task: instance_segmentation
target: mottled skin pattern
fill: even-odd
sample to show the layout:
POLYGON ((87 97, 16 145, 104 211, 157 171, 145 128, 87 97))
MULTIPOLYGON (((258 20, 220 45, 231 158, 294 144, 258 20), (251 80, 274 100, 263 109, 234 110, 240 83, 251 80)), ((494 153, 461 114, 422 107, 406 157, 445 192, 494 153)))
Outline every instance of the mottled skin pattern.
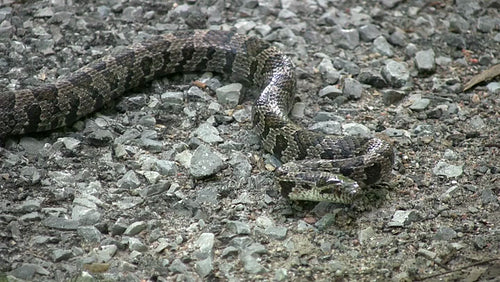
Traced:
POLYGON ((296 79, 293 65, 290 59, 276 48, 259 39, 224 31, 185 31, 162 35, 130 47, 117 54, 104 57, 55 82, 36 88, 0 93, 0 138, 33 132, 45 131, 71 124, 77 120, 98 110, 104 105, 120 96, 129 89, 135 88, 156 78, 169 74, 202 71, 210 71, 228 74, 231 80, 254 86, 261 90, 253 109, 253 122, 257 133, 261 136, 264 149, 286 164, 276 170, 283 193, 291 199, 348 203, 361 187, 376 183, 390 175, 393 162, 393 151, 390 144, 378 138, 334 137, 308 131, 291 121, 288 116, 294 96, 296 79))

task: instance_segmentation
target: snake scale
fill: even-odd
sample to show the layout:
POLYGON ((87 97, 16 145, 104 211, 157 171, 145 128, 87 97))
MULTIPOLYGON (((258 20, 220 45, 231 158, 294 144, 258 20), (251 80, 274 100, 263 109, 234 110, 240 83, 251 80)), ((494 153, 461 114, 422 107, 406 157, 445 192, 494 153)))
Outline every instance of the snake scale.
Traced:
POLYGON ((376 183, 387 178, 391 171, 394 159, 392 146, 380 138, 334 137, 307 130, 292 121, 288 115, 293 103, 296 82, 294 66, 290 58, 264 40, 227 31, 196 30, 168 33, 131 46, 116 54, 106 56, 85 66, 52 84, 46 84, 35 88, 4 92, 0 94, 0 139, 15 135, 45 131, 68 125, 98 110, 104 105, 120 96, 125 92, 166 74, 208 71, 227 74, 232 80, 256 87, 261 91, 255 102, 252 113, 254 128, 261 138, 264 149, 282 161, 284 165, 275 170, 283 194, 292 200, 326 201, 342 203, 349 203, 362 188, 376 183))

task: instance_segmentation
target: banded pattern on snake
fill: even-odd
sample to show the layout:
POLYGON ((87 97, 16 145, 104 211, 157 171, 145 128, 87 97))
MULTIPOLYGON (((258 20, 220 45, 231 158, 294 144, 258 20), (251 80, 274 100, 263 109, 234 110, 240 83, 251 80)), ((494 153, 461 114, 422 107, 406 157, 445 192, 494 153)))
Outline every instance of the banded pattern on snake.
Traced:
POLYGON ((208 71, 228 74, 231 80, 258 87, 261 91, 253 107, 253 122, 256 132, 260 135, 264 149, 285 163, 276 172, 283 194, 293 200, 326 201, 348 203, 365 186, 371 185, 387 178, 391 171, 394 159, 392 145, 379 138, 341 137, 330 136, 307 130, 293 122, 288 115, 292 107, 296 83, 295 68, 290 58, 283 54, 279 49, 260 39, 226 31, 197 30, 170 33, 133 45, 117 54, 106 56, 51 84, 47 84, 36 88, 5 92, 0 94, 0 139, 15 135, 45 131, 68 125, 96 111, 128 90, 167 74, 208 71))

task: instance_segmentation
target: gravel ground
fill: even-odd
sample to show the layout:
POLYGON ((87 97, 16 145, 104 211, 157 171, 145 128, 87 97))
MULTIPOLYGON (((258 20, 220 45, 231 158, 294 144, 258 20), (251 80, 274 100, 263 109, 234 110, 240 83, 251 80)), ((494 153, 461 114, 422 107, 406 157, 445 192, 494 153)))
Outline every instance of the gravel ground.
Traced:
POLYGON ((499 281, 500 271, 500 83, 491 80, 464 93, 460 90, 472 76, 500 62, 500 0, 411 1, 255 0, 220 1, 216 0, 185 1, 98 0, 83 4, 70 0, 43 1, 0 1, 0 86, 6 90, 47 83, 117 49, 171 30, 200 28, 233 29, 271 41, 291 56, 298 68, 298 94, 292 117, 311 129, 333 134, 386 135, 395 143, 396 162, 391 181, 370 191, 351 207, 322 203, 292 203, 280 195, 271 171, 277 161, 263 151, 250 123, 253 90, 237 86, 218 74, 202 73, 171 76, 136 90, 104 110, 66 129, 3 140, 0 150, 0 281, 36 280, 41 281, 197 281, 201 280, 350 281, 499 281))

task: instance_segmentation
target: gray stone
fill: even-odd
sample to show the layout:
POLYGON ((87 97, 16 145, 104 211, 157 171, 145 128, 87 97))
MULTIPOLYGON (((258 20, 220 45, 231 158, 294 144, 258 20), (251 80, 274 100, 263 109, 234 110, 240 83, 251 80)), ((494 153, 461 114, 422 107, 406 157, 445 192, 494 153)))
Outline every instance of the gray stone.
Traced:
POLYGON ((161 174, 157 172, 153 171, 146 171, 142 172, 142 173, 144 177, 145 177, 148 182, 148 183, 155 184, 160 180, 161 176, 161 174))
POLYGON ((450 14, 449 19, 449 30, 452 32, 462 33, 466 33, 469 30, 470 26, 469 24, 464 18, 457 14, 450 14))
POLYGON ((22 137, 19 142, 19 144, 25 151, 28 155, 32 155, 35 156, 39 154, 42 150, 44 146, 44 142, 40 140, 30 137, 22 137))
POLYGON ((129 238, 128 239, 128 245, 130 250, 133 251, 141 252, 145 252, 149 249, 147 247, 140 239, 131 237, 129 238))
POLYGON ((329 84, 333 84, 337 83, 340 77, 340 72, 339 72, 335 69, 331 60, 331 59, 327 58, 323 58, 319 65, 318 64, 318 69, 324 80, 329 84))
POLYGON ((174 159, 175 161, 180 163, 183 167, 188 168, 190 167, 192 157, 192 153, 188 150, 185 150, 175 155, 174 159))
POLYGON ((7 227, 11 234, 14 239, 19 240, 22 238, 22 234, 20 230, 20 222, 16 220, 12 220, 7 226, 7 227))
POLYGON ((409 81, 410 75, 409 71, 405 64, 403 63, 392 60, 387 60, 385 65, 382 70, 382 74, 388 83, 394 87, 398 88, 403 86, 409 81))
POLYGON ((12 36, 14 29, 13 25, 11 25, 10 21, 6 20, 3 20, 0 24, 0 38, 12 38, 12 36))
POLYGON ((376 234, 374 230, 371 226, 368 227, 359 231, 358 235, 358 239, 361 245, 366 245, 376 234))
POLYGON ((474 115, 471 119, 470 117, 469 123, 472 129, 475 130, 479 130, 483 129, 486 125, 486 124, 482 118, 478 115, 474 115))
POLYGON ((143 157, 145 158, 141 158, 142 162, 142 164, 141 168, 144 170, 148 170, 155 171, 161 174, 161 175, 168 176, 176 175, 177 171, 177 166, 175 162, 166 160, 158 159, 153 157, 147 156, 143 157))
POLYGON ((440 56, 436 58, 435 61, 437 65, 444 66, 449 65, 452 61, 452 59, 448 57, 440 56))
POLYGON ((115 245, 113 244, 111 245, 104 245, 99 248, 96 252, 96 260, 101 263, 106 263, 110 261, 114 256, 116 253, 118 249, 119 248, 115 245))
POLYGON ((81 143, 82 142, 74 138, 68 137, 62 137, 64 138, 59 138, 58 141, 61 141, 64 145, 66 149, 73 151, 77 149, 81 143))
POLYGON ((318 93, 319 97, 327 97, 331 99, 334 99, 341 95, 342 95, 342 90, 337 87, 332 85, 328 85, 320 90, 318 93))
POLYGON ((500 42, 500 32, 499 32, 493 37, 495 38, 493 38, 495 42, 500 42))
POLYGON ((48 174, 52 181, 58 185, 62 187, 64 187, 68 185, 70 185, 70 186, 75 184, 76 180, 74 175, 68 172, 60 171, 49 171, 48 174))
POLYGON ((486 85, 486 86, 489 92, 494 93, 500 93, 500 82, 491 82, 486 85))
POLYGON ((143 221, 139 221, 131 224, 127 227, 123 234, 129 236, 133 236, 139 233, 147 228, 147 223, 143 221))
POLYGON ((122 12, 122 19, 128 22, 131 22, 138 21, 142 18, 143 14, 143 8, 140 6, 137 7, 129 6, 125 8, 124 8, 122 12))
POLYGON ((269 25, 265 24, 257 24, 255 28, 253 29, 256 31, 263 37, 267 36, 272 30, 272 29, 269 25))
POLYGON ((286 269, 284 268, 279 268, 275 270, 274 274, 273 281, 288 281, 290 278, 286 269))
POLYGON ((418 136, 434 135, 434 129, 432 125, 428 124, 419 124, 414 128, 412 133, 418 136))
POLYGON ((330 112, 326 112, 320 111, 321 112, 317 112, 313 119, 315 122, 330 121, 344 122, 345 120, 345 118, 337 115, 334 113, 330 112))
POLYGON ((443 202, 447 202, 453 195, 458 193, 460 190, 459 186, 455 185, 449 188, 443 193, 439 196, 439 199, 443 202))
POLYGON ((120 218, 111 226, 110 231, 111 231, 111 235, 115 236, 116 235, 122 235, 125 231, 127 229, 128 225, 124 220, 120 218))
POLYGON ((216 89, 216 93, 217 99, 219 103, 228 107, 232 108, 236 107, 239 103, 241 94, 242 84, 238 83, 233 83, 216 89))
MULTIPOLYGON (((489 243, 486 237, 484 236, 475 236, 473 240, 474 247, 477 249, 482 249, 486 248, 489 244, 489 243)), ((498 271, 497 272, 498 274, 498 271)))
POLYGON ((283 19, 289 19, 297 17, 297 15, 293 12, 289 10, 285 9, 283 9, 279 11, 278 18, 283 19))
POLYGON ((494 192, 490 189, 483 189, 480 193, 480 197, 483 205, 484 204, 497 203, 498 201, 498 199, 494 192))
POLYGON ((420 112, 426 109, 429 105, 431 101, 430 100, 430 99, 425 98, 421 98, 419 99, 415 99, 412 104, 409 108, 414 111, 416 112, 420 112))
POLYGON ((100 242, 101 238, 101 233, 93 226, 82 226, 77 228, 77 232, 80 237, 81 237, 87 242, 95 243, 100 242))
POLYGON ((388 129, 384 130, 384 134, 385 134, 390 137, 397 137, 401 138, 404 137, 411 138, 411 134, 406 130, 401 129, 387 128, 388 129))
POLYGON ((251 119, 251 111, 246 108, 242 108, 234 111, 232 116, 237 122, 241 123, 252 120, 251 119))
POLYGON ((320 250, 325 254, 327 254, 331 252, 333 244, 331 243, 333 242, 328 241, 324 241, 322 242, 321 242, 320 246, 320 250))
POLYGON ((403 0, 382 0, 381 2, 384 7, 388 8, 392 8, 394 7, 402 1, 403 0))
POLYGON ((110 143, 114 138, 114 137, 113 133, 109 130, 102 129, 98 128, 94 128, 87 136, 87 139, 89 143, 95 146, 104 146, 110 143))
POLYGON ((399 28, 396 28, 394 32, 389 36, 388 41, 393 45, 403 47, 405 46, 407 41, 407 37, 405 32, 399 28))
POLYGON ((360 70, 359 66, 353 62, 349 60, 344 59, 337 57, 333 60, 333 65, 335 69, 342 69, 348 73, 354 75, 358 75, 360 70))
POLYGON ((200 260, 196 262, 195 263, 195 267, 194 267, 197 274, 201 277, 205 277, 211 273, 213 269, 213 259, 210 257, 205 258, 207 259, 200 260))
POLYGON ((237 32, 241 34, 245 34, 249 31, 253 29, 256 25, 256 24, 254 21, 242 20, 234 24, 234 26, 237 30, 237 32))
POLYGON ((181 260, 177 258, 177 259, 174 260, 169 267, 168 266, 169 271, 176 273, 183 273, 187 272, 188 268, 181 260))
POLYGON ((252 168, 252 166, 250 162, 247 157, 243 154, 239 153, 236 153, 231 156, 229 163, 233 169, 233 174, 238 178, 236 179, 241 179, 246 178, 251 176, 252 168))
POLYGON ((94 208, 90 208, 79 205, 74 205, 72 209, 72 217, 73 219, 78 221, 79 225, 93 225, 98 223, 101 217, 101 213, 100 213, 94 208))
POLYGON ((274 223, 272 219, 266 216, 262 215, 258 217, 257 217, 255 221, 256 225, 263 228, 266 228, 274 226, 274 223))
POLYGON ((462 35, 458 34, 448 33, 443 36, 444 41, 450 46, 460 50, 461 49, 466 48, 467 46, 465 39, 462 35))
POLYGON ((335 222, 336 215, 333 213, 327 213, 313 225, 320 230, 324 230, 328 228, 334 224, 335 222))
POLYGON ((340 123, 336 121, 322 121, 312 124, 308 129, 310 130, 325 133, 323 134, 336 135, 340 135, 342 131, 342 127, 340 123))
POLYGON ((219 135, 217 128, 206 122, 201 124, 200 125, 191 135, 199 138, 205 142, 208 143, 219 143, 224 141, 219 135))
POLYGON ((436 258, 437 254, 437 253, 427 250, 423 249, 419 249, 416 254, 428 258, 426 259, 434 260, 436 258))
POLYGON ((38 10, 34 15, 35 18, 42 18, 44 17, 49 18, 53 16, 54 15, 54 11, 53 11, 52 7, 46 7, 38 10))
POLYGON ((169 103, 182 105, 184 101, 184 93, 182 92, 166 92, 160 95, 160 99, 165 103, 169 103))
POLYGON ((117 137, 114 141, 115 144, 124 144, 129 141, 136 139, 141 136, 141 134, 137 129, 133 128, 125 131, 121 136, 117 137))
POLYGON ((367 138, 371 136, 371 133, 369 129, 365 126, 361 124, 357 123, 346 123, 342 125, 342 130, 344 134, 344 135, 353 136, 365 137, 367 138))
MULTIPOLYGON (((32 281, 34 277, 35 274, 48 275, 51 273, 45 269, 41 266, 36 264, 27 263, 23 263, 22 265, 7 273, 19 279, 20 279, 28 281, 32 281)), ((6 279, 5 281, 10 281, 10 279, 6 279)))
POLYGON ((250 226, 246 223, 238 221, 228 221, 227 225, 228 229, 235 233, 235 234, 242 235, 246 235, 250 234, 250 226))
POLYGON ((197 195, 196 200, 196 202, 201 203, 219 204, 218 195, 218 190, 212 187, 208 188, 201 189, 195 194, 197 195))
POLYGON ((256 255, 267 254, 268 252, 268 251, 265 246, 259 243, 253 243, 248 246, 244 248, 242 256, 243 255, 256 255))
POLYGON ((458 154, 454 151, 450 149, 446 149, 443 155, 444 158, 448 160, 452 160, 453 161, 458 159, 458 154))
POLYGON ((58 262, 70 259, 73 255, 71 251, 72 250, 56 249, 51 252, 51 257, 53 262, 58 262))
POLYGON ((359 33, 361 40, 368 42, 372 41, 376 38, 382 35, 381 31, 379 29, 376 25, 372 24, 366 24, 368 25, 364 25, 359 28, 359 33))
POLYGON ((267 272, 267 269, 258 262, 256 258, 251 255, 244 255, 246 256, 241 256, 240 259, 243 264, 244 268, 247 273, 254 274, 261 274, 267 272))
POLYGON ((390 44, 385 38, 384 36, 378 36, 373 42, 373 51, 377 52, 384 56, 391 57, 395 54, 394 53, 390 44))
MULTIPOLYGON (((481 55, 478 60, 480 65, 487 66, 491 65, 492 63, 493 58, 489 55, 481 55)), ((500 20, 499 23, 500 25, 500 20)))
POLYGON ((457 177, 461 175, 463 172, 463 165, 452 165, 447 163, 443 161, 439 161, 435 166, 433 169, 433 173, 436 175, 445 176, 449 178, 453 177, 457 177))
POLYGON ((154 153, 158 153, 162 151, 164 147, 162 142, 157 140, 153 140, 149 138, 142 137, 138 140, 137 144, 143 148, 149 151, 154 153))
POLYGON ((406 45, 405 49, 405 53, 408 57, 412 57, 418 52, 418 48, 417 45, 413 44, 414 43, 410 43, 406 45))
POLYGON ((230 245, 239 249, 244 249, 251 245, 253 243, 253 239, 247 236, 239 236, 241 237, 236 237, 231 240, 230 245))
POLYGON ((200 259, 211 258, 213 257, 213 249, 215 241, 215 235, 212 233, 202 233, 196 242, 196 247, 197 245, 199 252, 200 259))
POLYGON ((295 103, 291 110, 290 115, 294 118, 304 118, 305 115, 304 112, 307 105, 306 103, 302 102, 298 102, 296 103, 295 103))
POLYGON ((431 73, 435 71, 435 55, 433 50, 431 49, 427 49, 429 50, 420 51, 416 53, 415 59, 415 63, 419 73, 431 73))
POLYGON ((76 220, 62 218, 55 216, 50 216, 43 220, 42 223, 43 225, 50 228, 53 228, 61 230, 75 230, 79 227, 79 222, 76 220))
POLYGON ((387 86, 387 83, 381 74, 371 69, 363 69, 359 74, 357 78, 359 82, 370 85, 376 88, 383 88, 387 86))
POLYGON ((396 104, 403 99, 406 95, 406 93, 405 92, 391 89, 386 90, 382 91, 382 99, 384 102, 384 103, 386 106, 396 104))
POLYGON ((132 189, 136 188, 140 186, 141 182, 134 171, 132 170, 130 170, 126 172, 124 176, 117 181, 117 186, 124 189, 132 189))
POLYGON ((434 240, 439 240, 448 241, 453 239, 456 238, 457 234, 457 232, 451 228, 449 227, 440 227, 434 236, 434 240))
POLYGON ((343 95, 349 98, 349 99, 353 99, 357 100, 361 98, 363 90, 361 83, 354 79, 350 78, 346 78, 344 82, 343 93, 343 95))
POLYGON ((36 199, 29 199, 31 200, 26 200, 16 208, 17 211, 22 213, 26 213, 36 211, 40 211, 41 207, 41 203, 40 200, 36 199))
POLYGON ((150 128, 155 126, 156 124, 156 119, 152 116, 142 116, 139 120, 139 124, 143 126, 148 127, 150 128))
POLYGON ((231 256, 236 257, 239 251, 239 249, 235 247, 231 246, 227 246, 229 247, 224 248, 221 254, 221 257, 224 258, 229 257, 231 256))
POLYGON ((33 212, 25 214, 20 217, 19 218, 20 221, 25 222, 33 222, 41 220, 42 217, 41 217, 40 213, 36 212, 33 212))
POLYGON ((497 24, 500 24, 497 17, 496 19, 489 16, 482 16, 481 18, 480 16, 477 22, 477 27, 479 31, 486 33, 490 32, 494 29, 497 24))
POLYGON ((107 18, 110 14, 111 13, 111 9, 107 6, 103 5, 97 7, 97 12, 100 18, 103 19, 107 18))
POLYGON ((288 229, 286 227, 270 226, 272 227, 267 227, 264 231, 264 235, 265 233, 268 237, 279 240, 283 240, 287 238, 286 237, 288 229))
POLYGON ((332 34, 331 34, 333 42, 339 47, 345 49, 349 49, 351 50, 355 48, 359 45, 359 34, 357 30, 355 29, 343 29, 339 27, 337 27, 332 34))
POLYGON ((215 174, 223 169, 224 164, 221 158, 208 147, 204 145, 200 145, 194 152, 191 160, 191 164, 189 169, 190 173, 194 178, 199 179, 207 177, 215 174))
POLYGON ((409 225, 414 222, 418 221, 421 218, 418 212, 414 210, 396 210, 391 220, 388 224, 389 227, 404 227, 409 225))

